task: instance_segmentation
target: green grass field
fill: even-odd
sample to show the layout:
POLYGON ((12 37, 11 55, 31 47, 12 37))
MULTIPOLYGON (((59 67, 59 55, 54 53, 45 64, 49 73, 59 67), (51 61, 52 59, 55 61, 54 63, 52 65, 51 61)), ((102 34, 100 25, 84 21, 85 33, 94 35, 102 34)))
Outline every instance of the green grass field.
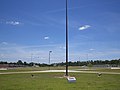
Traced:
POLYGON ((77 73, 70 73, 71 76, 75 76, 77 80, 76 83, 68 83, 67 79, 65 78, 60 78, 63 77, 64 73, 34 73, 34 77, 31 76, 31 74, 14 74, 4 75, 0 75, 0 90, 120 90, 120 75, 114 75, 104 74, 100 77, 97 76, 97 74, 93 74, 77 73))
MULTIPOLYGON (((14 68, 6 70, 0 70, 0 72, 18 72, 18 71, 20 72, 23 71, 21 72, 26 71, 40 71, 52 69, 50 70, 62 70, 66 68, 64 67, 17 67, 19 68, 14 68)), ((72 68, 73 69, 78 67, 72 67, 70 69, 72 68)))
MULTIPOLYGON (((104 68, 89 68, 85 69, 79 66, 69 66, 69 70, 73 70, 82 71, 90 71, 103 72, 113 72, 120 73, 120 69, 116 69, 104 68)), ((49 67, 20 67, 18 68, 14 68, 6 70, 0 70, 0 73, 5 72, 18 72, 31 71, 38 71, 49 70, 49 67)), ((50 67, 51 70, 65 70, 65 67, 63 66, 61 67, 50 67)))

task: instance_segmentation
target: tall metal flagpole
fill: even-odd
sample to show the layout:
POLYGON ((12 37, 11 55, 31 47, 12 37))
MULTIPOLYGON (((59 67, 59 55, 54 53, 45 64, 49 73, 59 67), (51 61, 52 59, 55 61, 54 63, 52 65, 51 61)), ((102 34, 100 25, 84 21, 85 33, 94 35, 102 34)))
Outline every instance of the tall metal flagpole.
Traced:
POLYGON ((67 10, 67 0, 66 1, 66 76, 68 76, 68 23, 67 10))

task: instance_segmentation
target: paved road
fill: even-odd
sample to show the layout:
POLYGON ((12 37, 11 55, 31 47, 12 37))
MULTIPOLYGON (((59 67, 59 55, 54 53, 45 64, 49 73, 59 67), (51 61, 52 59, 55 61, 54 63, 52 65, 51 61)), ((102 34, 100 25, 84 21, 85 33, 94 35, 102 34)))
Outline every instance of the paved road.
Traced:
MULTIPOLYGON (((20 74, 25 73, 40 73, 53 72, 67 72, 64 70, 47 70, 43 71, 31 71, 17 72, 4 72, 0 73, 1 74, 19 74, 22 73, 20 74)), ((67 71, 70 72, 74 72, 87 73, 98 73, 100 72, 92 71, 80 71, 72 70, 67 71)), ((112 72, 101 72, 99 73, 106 74, 116 74, 120 75, 120 73, 112 72)))

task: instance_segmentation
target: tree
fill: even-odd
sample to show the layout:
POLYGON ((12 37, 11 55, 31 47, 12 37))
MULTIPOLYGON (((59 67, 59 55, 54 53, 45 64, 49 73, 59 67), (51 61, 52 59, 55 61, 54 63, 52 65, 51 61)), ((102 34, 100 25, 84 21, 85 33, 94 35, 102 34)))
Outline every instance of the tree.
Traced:
POLYGON ((19 65, 23 65, 23 62, 20 60, 18 60, 17 64, 19 65))
POLYGON ((28 65, 28 63, 26 62, 24 62, 24 65, 28 65))

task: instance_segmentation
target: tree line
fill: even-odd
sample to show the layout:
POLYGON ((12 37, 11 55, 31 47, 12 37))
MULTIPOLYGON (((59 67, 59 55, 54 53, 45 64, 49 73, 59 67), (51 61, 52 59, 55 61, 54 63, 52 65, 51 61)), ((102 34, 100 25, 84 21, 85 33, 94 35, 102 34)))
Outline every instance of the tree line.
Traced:
MULTIPOLYGON (((120 59, 115 59, 113 60, 96 60, 82 61, 73 61, 75 62, 69 61, 68 64, 70 66, 85 66, 98 65, 106 65, 104 64, 113 65, 120 66, 120 59)), ((8 62, 0 61, 0 64, 7 64, 11 66, 17 66, 15 67, 19 66, 23 67, 24 66, 38 66, 42 67, 49 66, 64 66, 67 64, 65 62, 57 63, 53 63, 49 65, 49 64, 42 63, 41 65, 41 63, 37 63, 31 62, 29 63, 21 61, 23 60, 19 60, 16 62, 8 62)))
MULTIPOLYGON (((95 60, 85 61, 80 61, 70 62, 72 61, 68 62, 69 67, 70 66, 82 66, 95 65, 106 65, 104 64, 113 65, 117 65, 118 66, 119 65, 120 67, 120 59, 117 59, 113 60, 103 60, 105 61, 101 60, 97 60, 93 61, 95 60)), ((61 66, 66 65, 66 63, 62 63, 64 62, 60 63, 58 63, 56 64, 61 66)))

